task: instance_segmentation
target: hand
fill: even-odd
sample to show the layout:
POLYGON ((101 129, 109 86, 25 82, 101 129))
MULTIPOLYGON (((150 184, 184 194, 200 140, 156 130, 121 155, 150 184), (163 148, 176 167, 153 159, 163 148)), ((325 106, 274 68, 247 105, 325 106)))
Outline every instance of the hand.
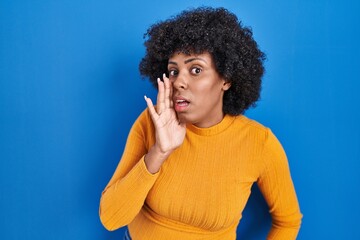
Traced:
POLYGON ((150 115, 154 124, 156 132, 156 145, 162 153, 171 152, 181 145, 184 139, 186 131, 186 127, 185 123, 180 123, 173 108, 172 93, 172 85, 169 79, 163 74, 164 83, 158 77, 158 92, 156 110, 153 105, 152 100, 149 98, 145 97, 146 102, 149 109, 150 115))

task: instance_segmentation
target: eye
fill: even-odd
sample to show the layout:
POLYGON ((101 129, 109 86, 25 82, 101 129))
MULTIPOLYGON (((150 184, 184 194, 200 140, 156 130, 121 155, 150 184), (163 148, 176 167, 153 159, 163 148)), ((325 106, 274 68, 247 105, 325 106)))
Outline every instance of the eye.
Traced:
POLYGON ((191 73, 197 75, 199 75, 202 71, 202 69, 198 67, 195 67, 191 69, 191 73))
POLYGON ((174 76, 175 76, 179 73, 178 72, 177 70, 169 70, 168 73, 169 73, 169 77, 174 76))

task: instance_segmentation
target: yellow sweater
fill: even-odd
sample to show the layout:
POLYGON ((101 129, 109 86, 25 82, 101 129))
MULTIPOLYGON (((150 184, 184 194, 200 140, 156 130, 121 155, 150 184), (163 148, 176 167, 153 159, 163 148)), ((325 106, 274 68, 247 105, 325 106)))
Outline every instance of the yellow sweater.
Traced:
POLYGON ((210 128, 198 128, 192 125, 188 125, 185 139, 182 145, 172 153, 162 166, 160 171, 155 174, 148 173, 143 157, 155 142, 154 128, 149 114, 146 109, 135 122, 130 132, 122 158, 112 178, 103 192, 100 204, 100 218, 104 226, 109 230, 114 230, 127 225, 131 236, 133 240, 209 239, 236 240, 236 230, 245 206, 250 194, 252 184, 256 181, 269 206, 273 224, 267 239, 286 240, 296 239, 302 218, 290 174, 286 156, 281 145, 271 131, 260 124, 243 116, 232 116, 226 115, 220 123, 210 128))

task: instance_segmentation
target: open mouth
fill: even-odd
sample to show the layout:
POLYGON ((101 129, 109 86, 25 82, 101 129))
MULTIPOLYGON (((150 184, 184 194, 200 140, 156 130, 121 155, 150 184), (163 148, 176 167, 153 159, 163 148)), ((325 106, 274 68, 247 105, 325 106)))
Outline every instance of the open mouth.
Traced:
POLYGON ((188 101, 184 100, 176 100, 176 105, 181 106, 186 106, 190 103, 188 101))
POLYGON ((184 99, 178 99, 174 101, 175 103, 174 105, 175 111, 180 112, 184 111, 189 106, 190 102, 184 99))

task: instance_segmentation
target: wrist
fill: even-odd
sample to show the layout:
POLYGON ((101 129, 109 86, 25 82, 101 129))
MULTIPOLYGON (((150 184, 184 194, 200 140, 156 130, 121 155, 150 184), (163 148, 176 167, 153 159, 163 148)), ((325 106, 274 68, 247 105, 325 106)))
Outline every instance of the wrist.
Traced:
POLYGON ((164 161, 167 159, 171 152, 164 152, 159 148, 155 145, 154 146, 150 148, 149 152, 146 154, 144 159, 145 163, 146 166, 149 172, 153 174, 157 173, 160 169, 164 161))
POLYGON ((154 155, 156 155, 159 160, 166 160, 169 155, 171 154, 172 150, 165 151, 160 148, 162 147, 159 147, 156 143, 151 147, 149 152, 152 151, 154 155))

